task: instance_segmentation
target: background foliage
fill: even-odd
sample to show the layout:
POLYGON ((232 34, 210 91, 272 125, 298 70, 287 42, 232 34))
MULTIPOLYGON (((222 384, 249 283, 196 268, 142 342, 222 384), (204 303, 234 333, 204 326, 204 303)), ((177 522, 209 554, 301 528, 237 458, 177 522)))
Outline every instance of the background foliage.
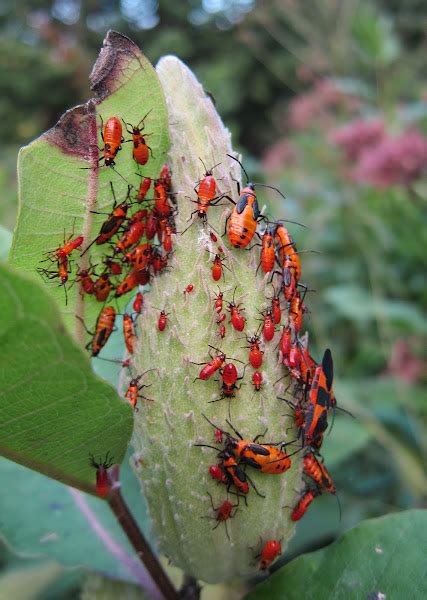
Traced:
MULTIPOLYGON (((95 0, 26 0, 19 2, 4 1, 0 16, 1 47, 0 92, 0 181, 2 185, 1 224, 12 230, 16 213, 15 150, 55 123, 65 109, 89 97, 87 77, 106 30, 111 27, 130 35, 153 63, 163 54, 174 53, 187 62, 214 97, 219 110, 244 155, 248 169, 273 185, 279 185, 288 199, 279 207, 277 196, 264 197, 271 213, 283 214, 310 227, 293 229, 299 250, 316 249, 321 253, 303 255, 303 277, 315 292, 309 294, 309 336, 318 358, 323 348, 330 345, 335 356, 339 404, 356 416, 339 415, 325 446, 325 459, 338 486, 343 516, 340 522, 334 498, 320 497, 303 520, 285 561, 305 551, 323 547, 360 520, 426 504, 427 413, 426 370, 426 238, 427 88, 425 66, 427 1, 419 0, 401 2, 333 0, 299 4, 290 0, 190 0, 183 2, 132 0, 102 2, 95 0)), ((47 481, 39 476, 30 483, 43 495, 47 481)), ((2 564, 11 564, 7 552, 2 564)))

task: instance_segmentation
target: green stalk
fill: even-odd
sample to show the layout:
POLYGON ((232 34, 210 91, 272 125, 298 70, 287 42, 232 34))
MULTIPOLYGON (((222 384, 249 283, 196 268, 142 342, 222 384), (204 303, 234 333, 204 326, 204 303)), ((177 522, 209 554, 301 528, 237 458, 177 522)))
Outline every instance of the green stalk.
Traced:
MULTIPOLYGON (((219 282, 225 300, 231 301, 236 286, 236 302, 241 302, 248 322, 243 333, 234 332, 227 318, 225 339, 221 342, 213 308, 218 287, 211 274, 213 255, 206 251, 207 246, 215 252, 214 246, 197 215, 192 216, 195 222, 184 235, 176 235, 170 271, 154 279, 139 325, 138 370, 159 369, 145 376, 144 383, 152 385, 146 393, 154 402, 141 400, 135 418, 133 445, 143 464, 137 473, 143 485, 160 550, 187 574, 203 581, 213 583, 251 576, 259 570, 259 563, 254 557, 267 539, 281 539, 283 551, 294 532, 289 507, 296 503, 297 491, 301 484, 301 455, 292 458, 292 468, 284 474, 275 476, 259 473, 249 467, 247 473, 265 498, 261 498, 251 488, 246 505, 240 498, 238 512, 227 524, 229 540, 223 522, 213 531, 216 521, 205 517, 214 517, 208 493, 212 494, 215 508, 227 498, 227 489, 209 477, 208 468, 218 462, 214 449, 194 447, 195 443, 214 444, 213 429, 203 418, 203 414, 226 430, 229 407, 227 399, 209 404, 220 396, 219 375, 205 381, 194 381, 202 368, 190 362, 209 362, 209 344, 222 349, 227 356, 248 363, 245 335, 257 331, 261 311, 270 305, 273 290, 266 277, 255 273, 259 259, 259 248, 249 251, 232 249, 226 236, 221 238, 226 217, 234 206, 224 199, 219 206, 209 208, 208 219, 226 253, 225 280, 219 282), (157 326, 159 309, 170 313, 166 330, 159 333, 157 326), (187 295, 183 293, 188 284, 193 284, 195 290, 187 295)), ((237 199, 236 180, 240 178, 240 167, 225 155, 232 152, 230 133, 224 127, 213 105, 192 73, 175 56, 161 59, 157 69, 167 97, 172 143, 170 157, 179 212, 176 217, 177 231, 182 232, 188 226, 191 213, 196 208, 194 186, 204 173, 200 157, 208 168, 220 162, 214 173, 221 190, 237 199)), ((249 441, 268 428, 265 441, 295 440, 296 433, 286 405, 275 398, 283 387, 272 384, 286 372, 278 362, 279 330, 272 341, 266 344, 262 371, 265 383, 261 391, 256 394, 252 384, 253 367, 247 366, 241 388, 231 400, 231 422, 249 441)), ((240 377, 243 372, 243 364, 236 362, 240 377)), ((236 496, 229 494, 229 501, 237 503, 236 496)))

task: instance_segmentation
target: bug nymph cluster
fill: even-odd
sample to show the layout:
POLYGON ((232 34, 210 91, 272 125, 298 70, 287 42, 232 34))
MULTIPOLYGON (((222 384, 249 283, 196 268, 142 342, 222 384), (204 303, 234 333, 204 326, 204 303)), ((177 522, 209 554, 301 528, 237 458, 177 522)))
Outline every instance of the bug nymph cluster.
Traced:
MULTIPOLYGON (((138 460, 134 470, 142 483, 160 550, 188 574, 211 583, 268 570, 285 549, 294 531, 294 522, 302 518, 311 502, 322 493, 336 493, 334 484, 322 460, 321 450, 330 412, 335 408, 332 353, 327 349, 319 363, 311 356, 303 330, 307 292, 299 253, 290 232, 300 225, 261 214, 259 197, 268 186, 251 181, 245 167, 232 150, 229 137, 211 103, 184 68, 168 101, 173 128, 170 161, 152 178, 145 177, 143 167, 157 151, 145 142, 145 116, 137 126, 124 123, 134 149, 126 148, 121 118, 111 115, 103 125, 103 143, 97 169, 114 169, 119 176, 122 161, 133 161, 141 178, 136 187, 129 182, 126 194, 117 198, 111 182, 112 206, 99 230, 89 241, 73 235, 48 256, 55 278, 66 250, 68 281, 60 285, 78 284, 86 302, 99 303, 100 312, 88 346, 90 355, 101 360, 118 312, 114 299, 127 295, 133 308, 124 314, 123 327, 127 354, 116 359, 123 364, 123 396, 133 409, 135 427, 132 443, 138 460), (79 266, 78 252, 90 256, 95 247, 97 260, 84 269, 79 266), (188 100, 197 103, 197 111, 189 110, 188 100), (99 261, 99 249, 106 250, 99 261)), ((108 493, 105 482, 106 463, 94 461, 103 497, 108 493)), ((287 206, 282 191, 273 188, 272 194, 287 206)))
MULTIPOLYGON (((128 183, 126 196, 118 199, 112 180, 110 184, 112 206, 109 213, 98 213, 106 216, 95 238, 86 243, 82 234, 75 237, 74 229, 68 237, 64 234, 62 245, 46 254, 46 258, 40 262, 50 262, 51 268, 39 267, 38 272, 47 280, 59 280, 64 289, 66 303, 68 290, 76 283, 79 287, 79 292, 83 299, 99 302, 100 308, 93 332, 86 330, 92 338, 87 347, 92 357, 107 360, 100 355, 114 329, 119 309, 111 303, 117 298, 134 293, 132 311, 123 313, 123 334, 128 356, 125 360, 117 359, 130 373, 129 385, 124 396, 136 412, 139 398, 149 400, 141 391, 146 385, 140 381, 146 373, 136 374, 133 367, 133 358, 137 338, 134 321, 143 309, 143 293, 137 288, 149 284, 153 277, 160 275, 166 268, 173 249, 173 235, 175 231, 174 215, 176 211, 171 190, 171 173, 168 165, 164 164, 157 178, 153 179, 139 174, 140 180, 138 188, 128 183), (94 246, 102 249, 101 256, 97 253, 96 264, 89 258, 89 267, 82 268, 76 256, 80 250, 82 258, 94 246), (152 186, 153 196, 149 195, 152 186)), ((104 123, 100 116, 100 130, 103 143, 97 169, 103 166, 113 169, 124 179, 117 169, 124 157, 123 146, 126 142, 123 136, 122 119, 113 115, 104 123)), ((123 120, 124 129, 132 136, 132 152, 128 159, 134 161, 136 167, 145 166, 153 152, 145 141, 144 124, 150 110, 135 127, 123 120)), ((165 331, 168 314, 160 309, 158 317, 158 331, 165 331)))

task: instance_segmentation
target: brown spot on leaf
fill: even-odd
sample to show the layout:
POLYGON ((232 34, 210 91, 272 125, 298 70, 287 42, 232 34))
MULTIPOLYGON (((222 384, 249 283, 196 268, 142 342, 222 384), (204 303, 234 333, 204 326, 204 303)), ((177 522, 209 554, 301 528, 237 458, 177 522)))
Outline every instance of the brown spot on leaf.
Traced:
POLYGON ((130 61, 137 59, 142 67, 141 61, 142 55, 137 45, 124 35, 111 30, 108 31, 104 40, 102 49, 90 75, 91 88, 101 100, 111 94, 123 84, 123 74, 130 61))
POLYGON ((97 144, 96 117, 95 105, 93 100, 89 100, 86 104, 80 105, 69 110, 61 117, 57 124, 45 133, 43 137, 49 142, 59 147, 64 153, 73 155, 83 159, 88 160, 98 155, 97 144))

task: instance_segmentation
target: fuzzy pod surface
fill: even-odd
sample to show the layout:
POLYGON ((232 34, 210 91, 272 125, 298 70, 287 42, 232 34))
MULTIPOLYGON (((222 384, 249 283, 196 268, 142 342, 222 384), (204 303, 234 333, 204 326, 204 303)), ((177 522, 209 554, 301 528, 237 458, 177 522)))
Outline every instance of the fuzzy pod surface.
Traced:
MULTIPOLYGON (((239 506, 235 516, 227 521, 228 539, 224 523, 217 524, 208 493, 212 495, 214 506, 218 508, 227 497, 227 487, 211 479, 208 469, 219 462, 214 449, 195 447, 196 443, 215 445, 214 430, 202 415, 228 431, 229 408, 232 425, 249 441, 267 429, 263 442, 293 441, 297 435, 286 404, 276 398, 283 386, 272 384, 287 372, 278 360, 279 327, 272 342, 265 343, 263 363, 261 369, 264 381, 261 391, 255 392, 252 382, 253 368, 248 364, 247 334, 253 334, 259 327, 260 312, 271 305, 272 287, 262 273, 255 274, 259 260, 259 247, 249 251, 231 248, 227 235, 222 237, 225 221, 234 206, 226 199, 208 209, 208 223, 219 240, 213 244, 207 229, 195 213, 191 218, 195 221, 184 234, 179 234, 189 225, 191 213, 196 209, 194 187, 204 174, 201 158, 208 169, 219 163, 213 173, 221 191, 238 200, 236 181, 241 178, 239 165, 226 156, 232 152, 230 134, 222 123, 212 103, 190 70, 175 57, 164 57, 159 63, 157 70, 167 98, 172 145, 170 153, 173 189, 176 194, 178 210, 175 220, 178 233, 174 237, 174 253, 167 272, 155 278, 139 320, 139 347, 136 353, 138 372, 156 369, 145 376, 144 383, 152 386, 146 391, 152 402, 141 399, 135 417, 133 445, 140 462, 136 472, 142 483, 159 548, 176 565, 186 573, 206 582, 213 583, 251 576, 259 570, 259 559, 255 558, 266 539, 280 540, 284 551, 294 532, 294 525, 290 520, 290 506, 295 505, 301 486, 301 454, 293 455, 291 469, 280 475, 263 474, 248 466, 246 471, 264 498, 258 496, 251 486, 246 502, 230 493, 227 500, 239 506), (233 398, 210 403, 220 397, 221 379, 218 373, 206 381, 196 380, 202 367, 191 363, 209 362, 209 345, 220 348, 237 368, 241 386, 233 398), (236 287, 235 302, 240 303, 247 321, 242 333, 233 330, 226 307, 236 287), (223 290, 226 334, 223 340, 219 337, 214 305, 219 286, 223 290), (215 282, 212 277, 212 263, 218 244, 224 249, 225 279, 215 282), (165 331, 158 331, 159 308, 170 314, 165 331), (194 286, 190 293, 183 293, 188 285, 194 286)), ((282 324, 288 314, 283 310, 282 324)))

